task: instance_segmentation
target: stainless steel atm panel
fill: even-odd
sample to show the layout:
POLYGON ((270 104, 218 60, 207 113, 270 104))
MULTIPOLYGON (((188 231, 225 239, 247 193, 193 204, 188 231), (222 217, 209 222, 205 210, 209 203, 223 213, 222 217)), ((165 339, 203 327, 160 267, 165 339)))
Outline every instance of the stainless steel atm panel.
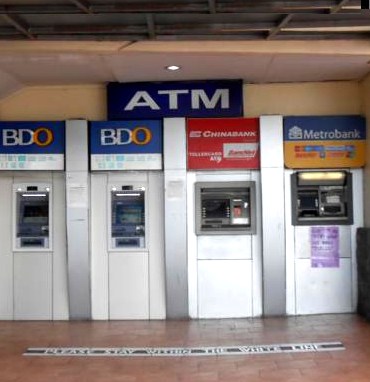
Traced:
POLYGON ((111 217, 110 228, 111 234, 110 245, 111 249, 138 249, 146 247, 145 216, 145 187, 140 187, 136 188, 132 186, 122 186, 120 190, 114 187, 111 191, 111 217))
POLYGON ((200 182, 195 184, 195 195, 196 235, 223 235, 228 234, 233 235, 238 234, 242 235, 249 234, 254 234, 256 230, 256 211, 255 182, 200 182))
POLYGON ((292 225, 326 225, 330 224, 343 225, 349 225, 353 224, 352 185, 352 174, 345 171, 301 171, 291 175, 292 185, 292 225))
POLYGON ((15 213, 15 250, 20 250, 24 251, 31 250, 50 249, 51 245, 50 238, 50 186, 40 185, 27 185, 17 187, 15 193, 15 204, 16 208, 15 213))

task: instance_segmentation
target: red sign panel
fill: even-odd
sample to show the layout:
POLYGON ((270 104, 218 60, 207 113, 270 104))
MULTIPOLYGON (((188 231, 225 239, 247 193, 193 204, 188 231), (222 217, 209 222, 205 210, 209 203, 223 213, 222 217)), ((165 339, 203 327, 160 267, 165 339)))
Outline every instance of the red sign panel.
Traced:
POLYGON ((259 118, 241 118, 219 119, 214 119, 188 119, 187 128, 187 161, 189 170, 216 169, 259 169, 260 165, 259 152, 259 118))

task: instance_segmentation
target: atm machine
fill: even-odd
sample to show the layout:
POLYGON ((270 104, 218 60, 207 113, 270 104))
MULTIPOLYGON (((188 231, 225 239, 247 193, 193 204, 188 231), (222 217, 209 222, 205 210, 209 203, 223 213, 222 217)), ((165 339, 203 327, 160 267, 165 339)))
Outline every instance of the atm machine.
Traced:
POLYGON ((189 312, 191 318, 220 318, 253 317, 262 315, 262 251, 261 240, 262 234, 261 219, 256 218, 261 215, 261 195, 259 161, 259 119, 246 119, 242 118, 224 119, 188 119, 187 124, 187 140, 188 170, 186 174, 187 188, 187 215, 189 302, 189 312), (218 161, 205 153, 219 154, 218 161), (238 142, 236 136, 247 136, 238 142), (214 139, 207 138, 213 135, 214 139))
POLYGON ((196 231, 197 235, 221 235, 255 233, 256 229, 255 203, 255 182, 199 182, 195 184, 195 203, 196 231))
POLYGON ((60 172, 45 172, 31 173, 26 171, 21 173, 11 172, 4 172, 0 174, 0 207, 2 212, 0 219, 2 250, 0 277, 0 319, 11 320, 67 320, 69 316, 68 309, 65 211, 65 183, 64 174, 60 172))
POLYGON ((357 303, 356 230, 363 225, 363 172, 362 168, 365 164, 366 152, 366 121, 361 115, 349 116, 291 116, 283 118, 285 184, 286 306, 287 313, 293 315, 355 312, 357 303))
POLYGON ((287 230, 287 250, 288 266, 287 309, 289 314, 305 314, 338 313, 353 312, 356 308, 356 284, 355 243, 355 231, 362 214, 361 210, 362 198, 361 188, 362 180, 361 170, 298 170, 290 173, 288 181, 291 187, 291 208, 287 208, 290 214, 287 218, 293 223, 287 230), (359 191, 354 193, 354 189, 359 191))
POLYGON ((109 232, 108 236, 111 238, 110 247, 113 250, 130 248, 131 249, 146 248, 145 237, 145 187, 121 186, 121 190, 117 190, 117 187, 112 187, 110 195, 111 203, 109 224, 108 228, 109 232))
POLYGON ((65 199, 64 146, 64 122, 0 122, 0 239, 1 245, 0 268, 0 320, 69 320, 67 283, 67 267, 65 199))
POLYGON ((259 207, 256 201, 259 194, 258 175, 255 171, 245 175, 225 173, 221 174, 204 173, 188 174, 188 181, 194 188, 194 203, 190 205, 194 208, 194 214, 190 214, 188 222, 189 284, 197 286, 196 305, 190 294, 190 309, 194 306, 192 314, 200 318, 250 317, 261 315, 261 311, 260 244, 258 235, 261 231, 256 218, 259 207), (194 218, 194 226, 190 223, 194 218), (196 253, 196 259, 191 255, 196 253))
POLYGON ((161 121, 105 121, 91 123, 90 128, 91 168, 91 256, 92 272, 91 277, 92 319, 165 319, 164 240, 163 189, 162 155, 161 121), (157 153, 149 152, 152 141, 158 141, 157 153))
POLYGON ((15 184, 13 195, 15 199, 13 203, 15 210, 14 214, 15 218, 14 237, 15 241, 13 245, 15 250, 49 250, 52 246, 49 227, 52 221, 49 195, 50 197, 51 186, 47 184, 31 185, 15 184))

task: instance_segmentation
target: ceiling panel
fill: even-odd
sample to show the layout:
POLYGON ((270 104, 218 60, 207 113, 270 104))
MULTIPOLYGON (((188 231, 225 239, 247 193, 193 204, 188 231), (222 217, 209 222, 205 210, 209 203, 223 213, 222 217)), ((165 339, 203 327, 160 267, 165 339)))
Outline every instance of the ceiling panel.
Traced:
POLYGON ((264 82, 295 82, 318 81, 345 80, 354 80, 363 78, 366 74, 370 73, 369 56, 326 55, 322 56, 314 55, 291 55, 276 55, 271 63, 266 77, 264 82))
POLYGON ((109 68, 105 66, 105 61, 98 55, 62 54, 45 54, 23 55, 0 55, 0 70, 11 76, 16 80, 25 85, 60 84, 102 83, 115 80, 109 68))
POLYGON ((105 56, 104 59, 111 68, 117 81, 124 82, 147 81, 184 80, 234 78, 240 78, 245 79, 249 82, 262 82, 265 76, 267 69, 272 58, 271 54, 230 55, 224 54, 171 54, 131 53, 124 55, 119 55, 105 56), (167 65, 180 65, 181 70, 176 72, 170 72, 164 69, 167 65))

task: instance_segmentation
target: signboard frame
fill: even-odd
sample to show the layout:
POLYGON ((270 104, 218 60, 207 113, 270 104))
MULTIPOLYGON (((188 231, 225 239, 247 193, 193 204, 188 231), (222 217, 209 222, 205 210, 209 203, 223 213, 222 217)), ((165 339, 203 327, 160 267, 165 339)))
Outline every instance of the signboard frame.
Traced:
POLYGON ((350 116, 316 116, 284 117, 284 162, 286 167, 295 169, 322 168, 356 168, 365 166, 366 150, 366 121, 364 117, 357 115, 350 116))
POLYGON ((65 121, 0 121, 0 170, 20 171, 51 170, 65 170, 65 121))
POLYGON ((90 167, 91 171, 159 170, 163 169, 163 130, 162 121, 158 120, 127 120, 125 121, 102 121, 90 122, 89 132, 90 162, 90 167))
POLYGON ((107 85, 107 108, 109 120, 139 119, 144 118, 150 119, 180 117, 206 118, 213 117, 243 117, 243 80, 208 80, 206 81, 179 81, 157 82, 145 82, 123 83, 112 82, 107 85))
POLYGON ((187 166, 188 170, 223 170, 246 169, 260 169, 259 140, 259 118, 213 118, 211 119, 187 119, 187 166))

